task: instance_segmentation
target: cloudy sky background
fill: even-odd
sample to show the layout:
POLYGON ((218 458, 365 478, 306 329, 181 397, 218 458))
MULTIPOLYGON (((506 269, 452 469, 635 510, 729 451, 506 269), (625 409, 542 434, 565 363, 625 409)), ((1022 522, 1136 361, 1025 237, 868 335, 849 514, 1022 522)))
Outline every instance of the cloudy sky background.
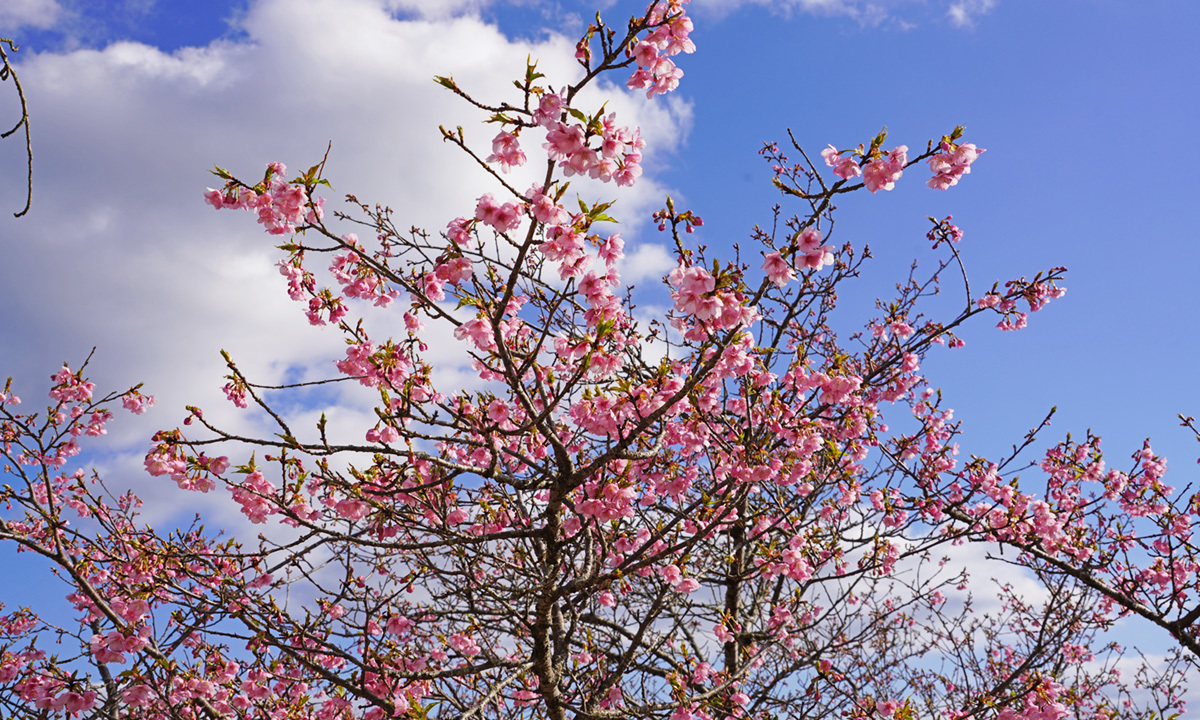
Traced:
MULTIPOLYGON (((670 266, 646 220, 667 192, 706 219, 698 240, 720 248, 745 239, 778 199, 757 151, 765 140, 784 140, 789 127, 809 151, 865 143, 886 124, 893 143, 918 148, 961 123, 986 153, 961 185, 943 194, 925 188, 923 168, 910 170, 893 192, 847 197, 841 204, 837 240, 870 245, 877 259, 842 299, 847 320, 870 318, 873 300, 905 275, 912 257, 926 257, 926 217, 952 214, 967 234, 961 247, 975 288, 1062 264, 1070 268, 1067 296, 1036 315, 1022 333, 1000 333, 984 320, 965 331, 966 349, 931 355, 925 367, 967 428, 963 454, 998 455, 1056 405, 1060 410, 1050 437, 1095 430, 1116 462, 1149 438, 1172 460, 1174 485, 1191 483, 1198 451, 1174 415, 1200 412, 1195 376, 1198 240, 1192 213, 1200 183, 1195 119, 1200 112, 1194 27, 1200 26, 1200 4, 1162 1, 1068 0, 1052 3, 985 0, 693 0, 697 53, 679 61, 686 74, 679 93, 650 102, 615 85, 601 86, 593 96, 647 136, 647 174, 615 207, 630 246, 626 280, 647 280, 670 266)), ((297 169, 315 163, 333 141, 327 173, 337 191, 392 206, 399 224, 439 229, 495 186, 439 137, 437 125, 463 125, 481 149, 495 131, 430 78, 449 74, 481 98, 498 98, 531 54, 557 83, 573 78, 572 43, 595 8, 579 0, 221 0, 199 4, 140 0, 9 0, 0 5, 0 34, 23 45, 13 56, 33 113, 34 199, 28 217, 10 217, 24 203, 24 147, 14 138, 0 144, 0 376, 12 375, 29 408, 42 404, 48 376, 65 360, 74 366, 96 346, 91 375, 103 389, 143 382, 160 404, 140 419, 122 415, 94 457, 116 486, 136 485, 160 521, 180 507, 218 512, 217 499, 183 495, 139 475, 140 457, 153 430, 178 424, 188 403, 236 428, 253 422, 223 400, 221 348, 229 350, 253 379, 269 383, 330 362, 343 348, 337 332, 310 328, 272 265, 279 255, 248 213, 215 212, 201 200, 214 163, 252 179, 273 159, 297 169)), ((331 397, 330 419, 355 438, 372 423, 353 398, 331 397)), ((11 84, 0 85, 0 126, 18 118, 11 84)), ((609 0, 598 4, 618 24, 642 5, 609 0)), ((458 349, 446 342, 430 348, 435 362, 451 365, 458 349)))

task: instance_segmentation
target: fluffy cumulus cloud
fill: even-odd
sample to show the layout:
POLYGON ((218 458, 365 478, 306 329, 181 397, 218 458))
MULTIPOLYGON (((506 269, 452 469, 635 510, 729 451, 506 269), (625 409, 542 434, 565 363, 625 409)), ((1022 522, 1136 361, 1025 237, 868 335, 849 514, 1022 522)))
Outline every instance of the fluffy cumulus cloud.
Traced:
MULTIPOLYGON (((144 449, 150 431, 178 424, 188 403, 222 415, 235 429, 244 422, 219 392, 225 370, 217 350, 225 347, 252 378, 268 383, 333 374, 331 361, 345 351, 339 332, 310 327, 273 265, 281 255, 247 212, 215 211, 202 201, 203 189, 221 182, 207 172, 216 163, 245 178, 260 176, 267 162, 278 160, 297 170, 318 162, 332 140, 326 174, 337 191, 327 193, 333 209, 346 192, 392 207, 397 227, 419 226, 437 232, 450 218, 473 213, 475 197, 503 189, 439 135, 438 125, 463 126, 471 143, 486 154, 495 131, 476 110, 431 80, 435 74, 449 75, 485 102, 500 102, 531 54, 556 85, 577 78, 572 39, 552 35, 537 43, 510 40, 494 27, 470 16, 435 20, 407 19, 385 0, 258 0, 240 18, 241 39, 167 53, 134 42, 60 53, 22 54, 19 72, 34 114, 35 178, 33 209, 24 219, 10 217, 24 200, 23 173, 0 173, 0 306, 0 376, 13 375, 30 401, 45 391, 45 380, 63 360, 76 364, 97 346, 92 375, 100 387, 126 387, 141 380, 160 399, 157 409, 135 420, 123 415, 105 446, 144 449)), ((622 124, 640 125, 651 149, 642 183, 616 194, 621 217, 646 218, 666 190, 652 180, 655 156, 664 157, 686 136, 690 109, 681 101, 645 101, 642 95, 608 85, 581 99, 597 107, 607 98, 622 124)), ((0 142, 0 168, 23 168, 23 147, 0 142)), ((462 351, 449 342, 431 342, 430 360, 451 364, 462 351)), ((357 438, 372 423, 369 415, 345 412, 357 438)), ((572 184, 588 200, 613 196, 613 189, 572 184)), ((0 119, 13 115, 15 100, 0 92, 0 119)), ((521 189, 533 180, 533 170, 510 178, 521 189)), ((113 458, 112 467, 133 470, 135 463, 113 458)), ((330 404, 355 399, 336 390, 330 404)))
POLYGON ((62 18, 64 14, 62 8, 56 0, 4 0, 0 5, 0 27, 7 35, 24 27, 48 28, 52 26, 62 18))

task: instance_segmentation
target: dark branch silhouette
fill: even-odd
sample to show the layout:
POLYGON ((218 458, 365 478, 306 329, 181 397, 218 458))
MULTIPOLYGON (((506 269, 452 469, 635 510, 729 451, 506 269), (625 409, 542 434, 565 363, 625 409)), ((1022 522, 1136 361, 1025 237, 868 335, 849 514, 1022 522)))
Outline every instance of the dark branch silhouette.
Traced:
POLYGON ((21 211, 14 213, 14 217, 20 217, 26 214, 30 209, 32 197, 32 165, 33 159, 27 101, 15 70, 10 63, 8 55, 4 47, 6 43, 12 52, 18 51, 19 47, 12 39, 0 38, 0 60, 4 64, 0 68, 0 81, 5 81, 11 77, 17 92, 21 106, 21 118, 12 129, 0 134, 0 139, 7 138, 23 127, 25 136, 27 161, 27 198, 25 206, 21 211))

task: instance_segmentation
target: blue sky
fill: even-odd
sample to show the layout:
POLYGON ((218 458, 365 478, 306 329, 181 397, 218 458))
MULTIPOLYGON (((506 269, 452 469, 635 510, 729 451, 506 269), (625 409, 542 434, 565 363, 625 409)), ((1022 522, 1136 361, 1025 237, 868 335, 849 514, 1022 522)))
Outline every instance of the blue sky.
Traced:
MULTIPOLYGON (((1056 404, 1061 410, 1050 437, 1093 428, 1115 460, 1126 458, 1148 435, 1170 459, 1176 486, 1192 481, 1198 450, 1178 426, 1176 412, 1198 413, 1195 274, 1200 267, 1200 241, 1192 215, 1200 185, 1197 131, 1200 4, 1162 0, 966 0, 738 2, 694 0, 696 54, 680 59, 685 81, 669 103, 611 89, 621 118, 643 125, 652 145, 644 181, 618 204, 645 278, 666 266, 643 222, 667 191, 706 220, 701 239, 716 248, 744 239, 778 199, 757 151, 765 140, 785 140, 788 127, 810 152, 865 143, 886 124, 893 142, 916 148, 963 123, 969 140, 989 150, 960 185, 943 194, 924 187, 924 169, 912 168, 891 193, 857 194, 840 203, 839 239, 869 244, 876 258, 862 282, 842 294, 847 317, 869 317, 872 306, 926 249, 927 216, 952 215, 967 234, 961 246, 975 288, 1060 265, 1069 267, 1066 296, 1032 318, 1026 331, 1001 334, 985 319, 965 331, 966 349, 932 354, 925 367, 966 426, 965 453, 1001 453, 1056 404)), ((430 82, 433 74, 454 74, 466 87, 485 92, 516 77, 528 52, 554 71, 570 72, 569 47, 593 6, 582 2, 454 0, 270 0, 201 2, 18 0, 0 7, 0 33, 23 44, 15 59, 31 105, 36 159, 33 210, 22 220, 9 217, 23 202, 21 147, 0 143, 0 377, 12 374, 32 402, 61 361, 77 362, 97 345, 94 377, 103 388, 144 381, 161 402, 152 414, 114 426, 101 463, 110 474, 141 487, 149 508, 178 506, 180 495, 145 482, 138 469, 149 433, 178 422, 188 402, 223 413, 235 428, 253 425, 220 398, 222 346, 266 382, 328 364, 340 351, 336 334, 309 329, 271 266, 276 254, 248 216, 214 212, 201 202, 213 163, 252 177, 271 159, 307 167, 334 141, 330 172, 335 189, 391 205, 404 222, 439 228, 491 188, 437 139, 437 124, 474 126, 478 118, 430 82)), ((371 419, 359 396, 330 415, 358 437, 371 419)), ((605 17, 619 20, 642 8, 639 3, 606 2, 605 17)), ((10 85, 0 86, 0 118, 15 117, 10 85)), ((447 344, 430 350, 435 359, 452 363, 455 349, 447 344)), ((221 513, 217 499, 185 500, 221 513)), ((482 145, 491 134, 480 126, 474 137, 482 145)))
MULTIPOLYGON (((990 150, 968 181, 944 194, 927 190, 914 177, 890 193, 844 201, 840 230, 873 247, 873 285, 846 297, 847 306, 868 304, 923 247, 924 216, 953 213, 968 234, 964 251, 976 286, 1061 264, 1069 267, 1068 296, 1018 334, 996 334, 977 323, 963 352, 930 359, 972 437, 989 448, 1001 447, 1050 403, 1060 405, 1059 429, 1093 428, 1109 436, 1113 451, 1152 435, 1180 461, 1195 455, 1176 428, 1175 414, 1200 407, 1200 391, 1188 380, 1196 346, 1189 326, 1198 304, 1189 288, 1200 257, 1190 211, 1199 184, 1194 133, 1200 93, 1191 76, 1200 55, 1190 34, 1200 20, 1200 8, 1192 3, 1074 0, 1066 2, 854 2, 833 0, 760 3, 697 0, 693 6, 699 52, 680 63, 687 74, 679 96, 691 107, 675 128, 680 144, 656 157, 653 179, 706 218, 705 241, 732 243, 765 218, 775 198, 756 152, 764 140, 782 139, 789 127, 809 150, 856 145, 887 125, 893 140, 915 147, 962 122, 969 139, 990 150)), ((125 40, 144 44, 168 54, 259 42, 244 22, 266 3, 23 0, 0 12, 0 30, 24 43, 18 62, 69 58, 125 40)), ((90 126, 82 130, 44 106, 35 67, 24 73, 36 120, 38 196, 32 216, 0 225, 18 255, 35 250, 46 231, 58 174, 89 161, 78 155, 58 163, 56 132, 104 144, 104 123, 182 123, 189 98, 174 97, 155 107, 149 59, 110 63, 120 83, 142 83, 140 114, 130 117, 133 104, 89 115, 67 101, 57 106, 90 126)), ((554 33, 576 31, 593 6, 585 2, 408 1, 389 5, 396 18, 444 22, 457 13, 476 14, 511 38, 541 43, 554 33)), ((4 359, 21 376, 50 362, 79 355, 96 343, 106 356, 102 319, 76 344, 10 312, 4 319, 4 359)), ((125 159, 120 164, 131 197, 148 177, 165 172, 202 186, 207 165, 156 169, 152 157, 125 159)), ((335 120, 314 133, 294 132, 304 154, 285 158, 297 166, 310 160, 321 137, 342 146, 360 132, 335 120)), ((452 72, 463 51, 428 37, 415 75, 452 72)), ((273 136, 248 153, 216 151, 204 160, 255 172, 267 149, 288 144, 273 136)), ((330 26, 354 27, 351 8, 375 3, 293 3, 292 13, 335 13, 330 26)), ((431 111, 421 132, 388 144, 428 144, 439 118, 431 111)), ((199 144, 222 132, 253 136, 253 128, 195 127, 199 144)), ((373 190, 368 181, 346 171, 336 187, 364 194, 373 190)), ((19 205, 18 173, 5 173, 2 196, 19 205)), ((607 2, 606 17, 627 16, 639 4, 607 2)), ((200 213, 181 192, 172 211, 200 213)), ((15 169, 16 143, 9 142, 0 155, 15 169)), ((93 217, 113 209, 110 201, 91 208, 93 217)), ((403 197, 378 195, 401 209, 403 197)), ((330 41, 296 37, 294 43, 330 41)))

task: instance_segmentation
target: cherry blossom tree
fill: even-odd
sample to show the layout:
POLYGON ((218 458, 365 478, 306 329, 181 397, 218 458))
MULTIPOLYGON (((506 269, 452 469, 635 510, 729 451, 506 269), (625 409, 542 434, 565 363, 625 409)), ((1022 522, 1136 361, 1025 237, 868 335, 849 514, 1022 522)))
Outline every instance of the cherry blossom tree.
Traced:
POLYGON ((347 350, 326 382, 358 383, 374 393, 376 422, 361 440, 342 441, 324 417, 308 428, 277 408, 313 383, 273 388, 254 381, 226 354, 228 400, 275 425, 261 438, 225 430, 193 406, 182 426, 158 432, 144 462, 149 474, 195 492, 225 492, 262 534, 255 540, 222 536, 200 525, 158 532, 139 518, 139 499, 72 465, 86 437, 102 435, 117 402, 136 414, 154 401, 139 388, 100 396, 81 368, 58 371, 45 412, 21 413, 10 382, 0 397, 5 476, 0 538, 48 563, 65 582, 80 622, 56 627, 29 608, 6 608, 0 620, 0 702, 7 717, 186 718, 729 718, 1126 718, 1180 712, 1184 656, 1120 677, 1127 656, 1102 633, 1131 611, 1165 628, 1193 654, 1194 503, 1161 484, 1164 464, 1146 447, 1128 473, 1104 469, 1094 437, 1057 446, 1045 455, 1046 489, 1032 493, 1007 472, 1035 432, 1003 459, 960 461, 953 413, 920 371, 925 355, 961 346, 956 329, 980 315, 1011 331, 1062 292, 1060 267, 975 293, 967 279, 953 218, 930 219, 931 271, 911 270, 862 327, 847 334, 831 315, 870 253, 833 240, 834 202, 843 192, 891 190, 905 176, 927 171, 930 189, 955 186, 984 152, 956 129, 917 152, 879 136, 850 149, 826 148, 814 162, 796 141, 762 148, 783 202, 729 258, 691 241, 702 218, 668 200, 653 217, 677 264, 659 287, 622 288, 623 237, 610 229, 617 205, 574 198, 569 184, 586 180, 628 187, 638 181, 645 141, 604 107, 582 107, 581 89, 614 71, 651 99, 675 90, 683 75, 675 60, 694 50, 683 0, 659 0, 621 27, 596 19, 576 46, 577 78, 549 79, 530 61, 507 99, 488 99, 448 78, 436 78, 495 127, 489 149, 464 128, 441 130, 496 186, 437 234, 404 227, 389 209, 349 198, 353 212, 325 215, 324 161, 294 176, 276 162, 253 184, 218 168, 225 185, 205 195, 214 208, 249 210, 280 243, 280 272, 311 323, 343 334, 347 350), (945 558, 968 543, 1020 550, 1015 560, 1042 584, 1039 597, 980 583, 945 558), (428 343, 454 336, 476 375, 469 385, 447 386, 427 359, 428 343), (920 308, 944 284, 963 296, 958 314, 934 320, 920 308), (508 179, 533 156, 546 168, 538 183, 520 188, 508 179), (667 304, 661 313, 635 306, 635 293, 667 304), (382 312, 396 317, 391 336, 371 324, 382 312), (369 304, 382 309, 362 319, 350 313, 369 304))

